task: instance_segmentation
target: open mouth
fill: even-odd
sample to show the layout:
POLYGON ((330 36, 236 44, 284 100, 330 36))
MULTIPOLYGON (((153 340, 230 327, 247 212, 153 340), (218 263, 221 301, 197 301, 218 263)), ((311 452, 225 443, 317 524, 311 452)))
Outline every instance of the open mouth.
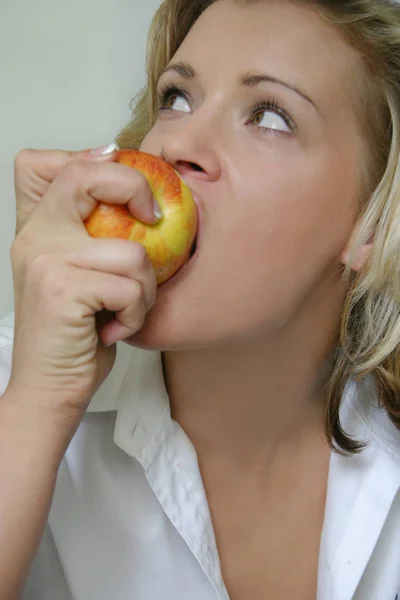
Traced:
POLYGON ((190 260, 195 254, 197 250, 198 246, 198 241, 199 237, 201 220, 200 218, 199 205, 195 196, 194 197, 196 204, 197 211, 198 217, 197 229, 195 237, 192 245, 190 251, 188 260, 190 260))
POLYGON ((190 251, 189 258, 189 259, 193 257, 197 249, 197 236, 196 236, 190 251))
POLYGON ((162 283, 160 287, 163 286, 167 286, 178 277, 180 276, 182 272, 186 270, 188 263, 190 263, 192 259, 195 255, 198 248, 198 233, 197 233, 188 255, 185 261, 176 272, 173 276, 163 283, 162 283))

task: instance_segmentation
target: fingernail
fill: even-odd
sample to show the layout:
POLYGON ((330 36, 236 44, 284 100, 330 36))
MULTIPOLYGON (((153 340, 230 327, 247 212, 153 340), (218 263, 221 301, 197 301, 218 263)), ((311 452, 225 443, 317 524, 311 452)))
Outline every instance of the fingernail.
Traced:
POLYGON ((163 215, 162 210, 160 206, 156 200, 154 198, 153 206, 153 210, 154 214, 157 219, 161 219, 163 215))
POLYGON ((115 143, 111 143, 113 144, 104 145, 97 148, 91 150, 90 153, 95 156, 104 156, 110 154, 115 151, 117 150, 117 146, 115 143))

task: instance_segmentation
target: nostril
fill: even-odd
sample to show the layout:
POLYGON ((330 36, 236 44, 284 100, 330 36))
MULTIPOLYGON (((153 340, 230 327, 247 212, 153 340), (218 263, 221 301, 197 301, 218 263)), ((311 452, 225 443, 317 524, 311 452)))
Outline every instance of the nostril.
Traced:
POLYGON ((187 172, 189 171, 204 172, 204 170, 201 166, 196 163, 188 161, 177 161, 176 166, 175 168, 181 173, 187 172))

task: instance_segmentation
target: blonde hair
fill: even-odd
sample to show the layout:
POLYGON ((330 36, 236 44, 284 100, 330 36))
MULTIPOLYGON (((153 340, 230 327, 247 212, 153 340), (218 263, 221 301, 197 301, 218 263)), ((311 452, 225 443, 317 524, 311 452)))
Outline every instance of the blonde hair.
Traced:
MULTIPOLYGON (((343 271, 349 286, 327 389, 325 429, 330 444, 337 452, 357 452, 364 446, 346 434, 340 423, 340 406, 346 385, 350 379, 361 383, 372 378, 380 402, 395 425, 400 429, 400 136, 400 6, 389 0, 296 0, 305 3, 312 4, 322 17, 335 24, 350 43, 359 50, 363 58, 364 84, 359 110, 363 134, 367 143, 368 157, 364 166, 363 195, 358 233, 354 241, 352 252, 356 253, 360 246, 373 239, 373 253, 364 268, 357 275, 348 267, 343 271)), ((119 147, 138 149, 157 118, 157 80, 200 15, 217 0, 165 0, 155 15, 149 33, 147 53, 147 84, 133 101, 133 118, 115 139, 119 147)), ((247 4, 255 0, 235 0, 247 4)))

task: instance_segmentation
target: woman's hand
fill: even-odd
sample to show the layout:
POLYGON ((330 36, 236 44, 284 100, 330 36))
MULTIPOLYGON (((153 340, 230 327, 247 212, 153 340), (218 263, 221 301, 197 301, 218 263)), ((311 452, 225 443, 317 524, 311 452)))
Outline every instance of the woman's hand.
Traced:
POLYGON ((104 347, 131 336, 142 327, 147 311, 154 305, 156 297, 156 277, 143 245, 131 241, 114 239, 92 239, 87 233, 83 223, 99 201, 127 205, 134 216, 144 222, 155 223, 152 194, 145 178, 133 169, 110 161, 111 156, 92 156, 89 152, 77 153, 24 151, 16 157, 15 180, 17 204, 17 232, 11 251, 15 302, 15 332, 12 371, 9 386, 12 397, 28 403, 31 397, 41 398, 41 404, 46 408, 83 413, 94 393, 110 372, 115 359, 115 346, 104 347), (105 310, 115 313, 114 317, 100 328, 97 315, 105 310))

